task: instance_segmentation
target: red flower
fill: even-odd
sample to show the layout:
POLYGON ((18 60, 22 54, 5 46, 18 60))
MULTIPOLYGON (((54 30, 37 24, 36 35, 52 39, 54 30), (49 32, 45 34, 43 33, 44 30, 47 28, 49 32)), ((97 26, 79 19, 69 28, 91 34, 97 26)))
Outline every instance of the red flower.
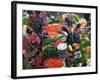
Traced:
POLYGON ((34 44, 35 43, 39 44, 40 42, 40 38, 38 37, 39 36, 34 33, 31 33, 33 34, 29 36, 30 42, 31 40, 34 44))
POLYGON ((54 41, 54 46, 58 46, 61 42, 60 40, 55 42, 54 41))
POLYGON ((29 48, 29 41, 25 36, 23 39, 23 50, 26 50, 26 52, 29 48))

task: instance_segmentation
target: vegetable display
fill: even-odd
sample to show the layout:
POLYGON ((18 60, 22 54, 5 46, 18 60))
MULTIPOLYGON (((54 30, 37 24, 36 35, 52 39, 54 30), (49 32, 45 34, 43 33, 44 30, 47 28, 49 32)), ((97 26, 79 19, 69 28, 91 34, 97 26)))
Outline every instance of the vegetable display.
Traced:
POLYGON ((55 12, 37 11, 27 10, 23 10, 22 21, 23 25, 23 35, 22 33, 23 39, 22 53, 23 57, 23 69, 31 69, 50 68, 56 68, 67 67, 75 67, 90 66, 91 64, 91 26, 90 21, 91 21, 89 17, 86 18, 86 16, 90 16, 90 14, 86 13, 80 13, 62 12, 55 12))

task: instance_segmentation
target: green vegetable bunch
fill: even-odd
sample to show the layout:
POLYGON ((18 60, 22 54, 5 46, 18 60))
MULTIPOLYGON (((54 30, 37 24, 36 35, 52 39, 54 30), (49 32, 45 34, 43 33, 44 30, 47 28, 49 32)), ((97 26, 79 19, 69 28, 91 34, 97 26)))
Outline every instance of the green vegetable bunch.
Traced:
POLYGON ((23 20, 23 25, 27 25, 31 23, 31 20, 28 18, 23 18, 22 22, 23 20))
POLYGON ((84 66, 88 65, 87 64, 87 60, 91 58, 91 53, 89 52, 88 54, 85 50, 84 52, 84 49, 91 46, 91 43, 89 39, 87 38, 89 37, 83 37, 81 40, 80 44, 80 48, 82 53, 82 58, 81 56, 80 61, 83 65, 84 66))
POLYGON ((45 59, 53 58, 57 57, 57 52, 58 52, 56 47, 52 45, 46 45, 44 48, 44 53, 45 51, 44 58, 45 59))

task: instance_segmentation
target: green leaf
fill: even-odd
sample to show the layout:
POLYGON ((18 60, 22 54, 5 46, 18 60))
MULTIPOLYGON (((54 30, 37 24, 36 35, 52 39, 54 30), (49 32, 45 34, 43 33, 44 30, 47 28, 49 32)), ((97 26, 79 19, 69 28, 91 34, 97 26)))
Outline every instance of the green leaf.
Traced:
POLYGON ((28 18, 23 18, 23 25, 27 25, 32 22, 31 21, 29 18, 28 18))

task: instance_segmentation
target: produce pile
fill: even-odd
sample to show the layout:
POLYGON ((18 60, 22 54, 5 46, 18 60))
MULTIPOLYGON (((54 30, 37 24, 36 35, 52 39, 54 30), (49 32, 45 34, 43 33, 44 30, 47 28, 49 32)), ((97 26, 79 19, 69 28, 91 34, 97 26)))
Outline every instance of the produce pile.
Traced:
POLYGON ((60 12, 53 12, 41 11, 23 10, 22 19, 23 25, 22 23, 23 29, 23 46, 22 50, 23 60, 23 69, 32 69, 49 68, 53 68, 70 67, 75 67, 90 66, 91 64, 91 21, 90 14, 84 13, 78 13, 60 12))

